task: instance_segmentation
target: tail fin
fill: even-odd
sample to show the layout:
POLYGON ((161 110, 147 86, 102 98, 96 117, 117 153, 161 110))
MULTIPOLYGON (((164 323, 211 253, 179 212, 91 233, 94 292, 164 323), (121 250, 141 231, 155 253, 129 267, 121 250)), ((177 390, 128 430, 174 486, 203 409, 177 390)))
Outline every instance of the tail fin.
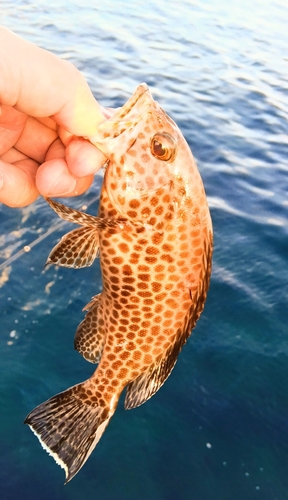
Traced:
POLYGON ((72 479, 84 464, 100 439, 116 408, 116 404, 111 408, 108 406, 104 406, 104 400, 96 401, 96 397, 92 396, 93 401, 87 393, 87 383, 84 382, 54 396, 45 402, 36 407, 26 418, 24 423, 28 424, 39 440, 44 449, 54 458, 57 464, 64 468, 66 476, 65 484, 72 479))

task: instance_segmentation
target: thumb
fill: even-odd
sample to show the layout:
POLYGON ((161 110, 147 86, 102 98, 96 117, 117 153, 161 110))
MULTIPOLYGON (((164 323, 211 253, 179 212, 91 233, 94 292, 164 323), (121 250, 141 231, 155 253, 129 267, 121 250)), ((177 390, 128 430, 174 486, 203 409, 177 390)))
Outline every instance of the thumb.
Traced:
POLYGON ((52 116, 58 124, 74 135, 88 137, 96 133, 98 126, 105 118, 98 103, 93 96, 82 74, 70 63, 59 58, 55 55, 19 37, 4 27, 0 27, 0 72, 2 76, 0 80, 0 103, 13 106, 18 110, 34 117, 45 117, 52 116))

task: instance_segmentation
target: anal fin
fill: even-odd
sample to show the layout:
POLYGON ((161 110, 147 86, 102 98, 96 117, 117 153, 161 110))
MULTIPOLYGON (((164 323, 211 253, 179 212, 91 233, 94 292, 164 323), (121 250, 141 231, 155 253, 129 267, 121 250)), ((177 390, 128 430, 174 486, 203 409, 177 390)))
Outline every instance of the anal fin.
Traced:
POLYGON ((48 257, 46 265, 51 264, 72 268, 81 268, 91 266, 97 256, 99 246, 98 245, 99 241, 97 228, 93 227, 85 226, 73 230, 63 236, 58 244, 53 248, 48 257))
POLYGON ((74 340, 74 348, 88 361, 94 363, 98 363, 101 357, 105 341, 104 334, 99 329, 97 324, 98 316, 98 310, 101 300, 101 294, 97 294, 83 310, 89 310, 83 321, 79 325, 76 332, 74 340))

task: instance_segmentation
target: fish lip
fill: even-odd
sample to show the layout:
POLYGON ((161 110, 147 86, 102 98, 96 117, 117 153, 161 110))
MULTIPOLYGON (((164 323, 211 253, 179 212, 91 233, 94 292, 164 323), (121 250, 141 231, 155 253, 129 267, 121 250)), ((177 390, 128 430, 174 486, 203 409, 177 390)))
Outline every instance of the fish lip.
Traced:
MULTIPOLYGON (((115 118, 123 118, 130 114, 129 113, 129 112, 135 109, 135 108, 143 96, 148 93, 150 95, 151 99, 153 99, 151 95, 147 84, 143 82, 136 88, 133 94, 123 106, 117 110, 115 114, 108 120, 106 121, 114 121, 115 118)), ((99 126, 104 125, 104 123, 103 123, 99 126)))
POLYGON ((97 132, 95 135, 89 138, 90 141, 101 150, 105 143, 105 149, 107 148, 106 143, 113 141, 128 132, 136 126, 149 109, 154 102, 153 98, 146 83, 141 83, 136 89, 133 94, 124 105, 117 110, 114 115, 99 125, 97 132))
MULTIPOLYGON (((124 105, 120 108, 116 111, 116 112, 109 120, 113 121, 113 119, 118 118, 123 118, 130 114, 129 113, 129 112, 134 110, 136 106, 138 108, 140 107, 136 105, 138 104, 142 105, 138 102, 146 95, 144 94, 148 94, 152 101, 153 99, 150 93, 148 85, 145 83, 140 83, 132 95, 124 105)), ((104 125, 103 123, 100 125, 104 125)))

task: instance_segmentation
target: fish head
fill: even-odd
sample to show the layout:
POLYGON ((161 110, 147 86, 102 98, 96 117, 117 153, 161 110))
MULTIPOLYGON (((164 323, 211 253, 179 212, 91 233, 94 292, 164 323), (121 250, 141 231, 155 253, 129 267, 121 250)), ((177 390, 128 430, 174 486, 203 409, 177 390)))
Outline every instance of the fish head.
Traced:
POLYGON ((132 200, 144 198, 164 186, 168 186, 172 179, 178 176, 187 180, 191 175, 191 167, 198 172, 192 153, 181 132, 175 123, 152 97, 147 85, 144 83, 139 85, 135 92, 123 107, 119 108, 113 116, 99 126, 97 134, 92 141, 104 154, 109 161, 106 171, 104 183, 109 198, 112 204, 120 214, 127 216, 132 200))

